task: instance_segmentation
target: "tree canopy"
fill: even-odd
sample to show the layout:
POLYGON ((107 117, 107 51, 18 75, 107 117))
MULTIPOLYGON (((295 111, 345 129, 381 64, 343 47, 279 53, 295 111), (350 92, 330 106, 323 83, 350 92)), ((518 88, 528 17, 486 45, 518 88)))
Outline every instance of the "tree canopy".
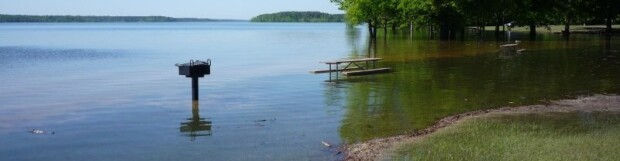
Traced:
POLYGON ((536 26, 555 24, 565 24, 567 32, 570 24, 606 24, 607 32, 611 32, 611 24, 620 17, 620 1, 616 0, 329 0, 340 6, 340 9, 345 11, 348 23, 355 25, 366 23, 370 29, 371 36, 375 36, 376 28, 384 28, 402 26, 407 24, 415 26, 430 26, 430 28, 439 28, 441 38, 448 38, 459 32, 463 32, 465 27, 475 27, 496 26, 495 30, 499 32, 499 27, 510 22, 515 22, 520 26, 529 26, 532 34, 536 32, 536 26))
POLYGON ((344 14, 331 14, 319 12, 296 12, 291 11, 287 12, 282 12, 267 14, 263 14, 255 17, 251 19, 251 22, 345 22, 344 14))

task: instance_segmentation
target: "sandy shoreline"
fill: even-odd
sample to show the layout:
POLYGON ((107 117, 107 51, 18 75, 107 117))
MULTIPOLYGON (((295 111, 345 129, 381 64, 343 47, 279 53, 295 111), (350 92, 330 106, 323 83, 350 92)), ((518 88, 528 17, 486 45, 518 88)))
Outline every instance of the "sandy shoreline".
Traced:
POLYGON ((620 111, 620 96, 614 95, 596 95, 592 96, 587 96, 574 99, 554 101, 547 105, 536 105, 513 107, 504 107, 496 109, 482 110, 474 111, 446 117, 440 120, 434 125, 419 131, 413 134, 395 136, 386 138, 379 138, 364 142, 344 146, 345 156, 344 160, 351 161, 355 161, 380 160, 389 157, 389 152, 399 147, 404 144, 409 143, 417 139, 428 135, 440 129, 460 121, 464 119, 483 116, 493 114, 505 114, 528 113, 562 112, 567 112, 584 111, 588 112, 595 111, 620 111))

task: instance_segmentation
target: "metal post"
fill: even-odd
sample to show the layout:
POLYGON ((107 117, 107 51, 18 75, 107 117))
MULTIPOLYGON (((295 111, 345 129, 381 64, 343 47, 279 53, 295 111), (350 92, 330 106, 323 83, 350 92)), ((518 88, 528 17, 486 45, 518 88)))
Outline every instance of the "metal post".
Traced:
POLYGON ((192 99, 193 101, 197 101, 199 100, 198 83, 198 77, 191 77, 192 81, 192 99))

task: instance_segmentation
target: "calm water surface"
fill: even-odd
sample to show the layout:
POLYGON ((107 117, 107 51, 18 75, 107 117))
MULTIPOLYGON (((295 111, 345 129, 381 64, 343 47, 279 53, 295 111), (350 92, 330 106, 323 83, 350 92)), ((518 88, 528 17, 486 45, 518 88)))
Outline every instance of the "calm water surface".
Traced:
MULTIPOLYGON (((576 36, 566 42, 556 35, 540 35, 538 41, 522 41, 522 47, 528 51, 516 56, 497 55, 497 46, 504 42, 467 40, 454 42, 441 42, 427 39, 424 34, 396 34, 369 43, 363 28, 349 28, 342 24, 258 24, 241 22, 237 23, 82 23, 0 24, 0 157, 9 160, 329 160, 338 160, 337 150, 324 147, 320 141, 326 141, 336 146, 379 137, 406 133, 422 128, 447 115, 478 109, 539 103, 546 100, 596 93, 618 94, 620 78, 619 38, 607 40, 598 36, 576 36), (328 68, 319 61, 370 56, 385 58, 378 66, 394 68, 394 73, 341 79, 338 83, 327 83, 328 76, 307 74, 309 70, 328 68), (198 105, 191 102, 190 79, 178 75, 175 64, 208 57, 213 61, 212 74, 200 80, 200 101, 198 105), (55 131, 55 135, 35 135, 28 132, 33 129, 55 131)), ((513 32, 511 39, 526 39, 513 32)))

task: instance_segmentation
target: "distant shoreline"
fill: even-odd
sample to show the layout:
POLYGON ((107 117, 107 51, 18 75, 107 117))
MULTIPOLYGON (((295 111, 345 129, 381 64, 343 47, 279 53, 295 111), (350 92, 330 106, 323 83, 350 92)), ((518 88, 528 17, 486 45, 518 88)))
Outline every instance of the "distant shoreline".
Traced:
POLYGON ((261 23, 265 22, 288 23, 324 23, 345 22, 345 14, 332 14, 315 11, 286 11, 284 12, 279 12, 275 13, 263 14, 257 16, 251 19, 250 22, 257 22, 261 23))
POLYGON ((250 22, 247 20, 221 19, 199 18, 178 18, 162 16, 85 16, 63 15, 14 15, 0 14, 0 23, 81 23, 104 22, 125 22, 129 23, 138 22, 250 22))

